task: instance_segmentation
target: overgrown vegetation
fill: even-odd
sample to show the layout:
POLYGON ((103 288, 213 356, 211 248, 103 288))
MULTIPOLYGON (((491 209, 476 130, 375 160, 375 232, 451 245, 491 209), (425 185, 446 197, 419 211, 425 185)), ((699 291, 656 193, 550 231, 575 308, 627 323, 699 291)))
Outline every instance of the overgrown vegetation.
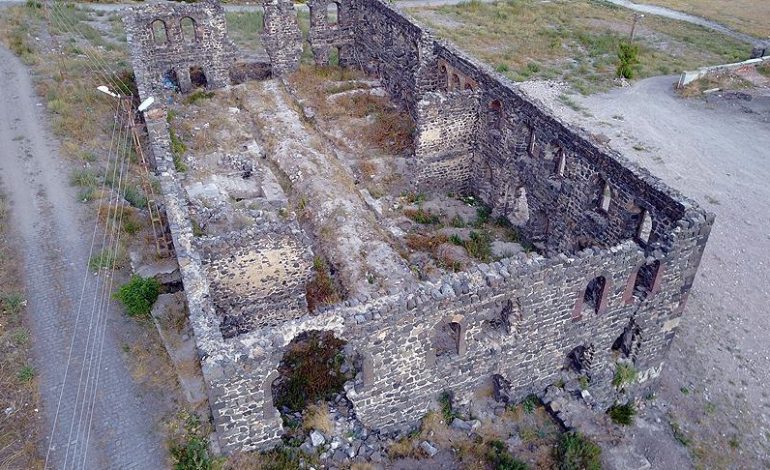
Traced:
POLYGON ((417 209, 404 209, 404 215, 409 218, 418 223, 427 225, 438 224, 440 220, 439 216, 430 212, 429 210, 426 210, 421 207, 417 209))
MULTIPOLYGON (((559 0, 544 2, 533 0, 511 0, 506 2, 486 3, 472 1, 453 6, 410 9, 412 13, 442 36, 453 41, 515 82, 530 79, 563 79, 584 95, 611 87, 617 72, 618 45, 626 39, 633 16, 630 10, 614 7, 604 2, 585 0, 559 0)), ((640 78, 676 73, 705 65, 726 63, 747 58, 749 52, 743 43, 721 34, 688 23, 648 15, 637 29, 636 41, 639 62, 634 75, 640 78)))
POLYGON ((169 444, 169 453, 170 453, 174 470, 208 470, 212 469, 212 460, 208 448, 208 444, 207 433, 197 414, 191 413, 185 413, 182 417, 183 421, 183 428, 176 438, 172 438, 169 444))
POLYGON ((636 414, 636 410, 632 402, 622 405, 614 405, 608 409, 608 413, 611 418, 615 423, 623 425, 631 425, 636 414))
POLYGON ((631 364, 625 363, 618 363, 616 366, 616 370, 611 384, 617 388, 620 388, 624 385, 633 383, 636 379, 637 375, 637 371, 635 369, 631 364))
POLYGON ((439 403, 441 407, 441 414, 445 422, 449 424, 458 416, 453 407, 453 394, 448 391, 443 391, 439 398, 439 403))
POLYGON ((149 316, 151 310, 160 293, 160 283, 154 278, 144 278, 138 275, 133 275, 128 283, 122 285, 114 295, 115 299, 122 303, 127 313, 130 317, 145 317, 149 316))
POLYGON ((184 103, 188 105, 193 105, 203 100, 211 99, 215 96, 215 92, 211 91, 207 91, 202 89, 197 89, 191 93, 184 99, 184 103))
POLYGON ((488 443, 488 458, 489 462, 495 470, 527 470, 528 466, 523 462, 515 458, 509 454, 503 441, 498 440, 494 440, 488 443))
POLYGON ((341 367, 344 361, 344 355, 342 351, 345 342, 337 338, 330 332, 312 331, 299 335, 289 346, 279 367, 280 376, 273 386, 273 394, 275 398, 275 404, 278 408, 285 407, 293 411, 302 411, 308 404, 331 398, 336 393, 342 393, 344 383, 351 377, 341 372, 341 367))
POLYGON ((307 283, 306 292, 306 299, 308 303, 308 309, 312 312, 316 310, 319 306, 337 303, 341 301, 342 297, 333 277, 329 266, 325 259, 319 256, 315 256, 313 263, 314 277, 307 283))
POLYGON ((554 452, 554 457, 556 461, 556 467, 560 470, 601 470, 601 448, 580 433, 572 431, 562 434, 554 452))

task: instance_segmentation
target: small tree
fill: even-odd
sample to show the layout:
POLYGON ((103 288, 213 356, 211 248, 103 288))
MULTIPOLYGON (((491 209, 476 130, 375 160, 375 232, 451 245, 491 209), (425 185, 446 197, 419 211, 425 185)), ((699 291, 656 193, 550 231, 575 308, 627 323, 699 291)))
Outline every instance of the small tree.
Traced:
POLYGON ((639 51, 638 45, 625 41, 621 41, 618 46, 618 58, 619 62, 617 68, 617 76, 620 78, 632 79, 635 74, 635 68, 639 63, 638 57, 639 51))
POLYGON ((114 295, 114 298, 122 303, 125 308, 128 315, 132 317, 141 317, 148 316, 152 307, 160 293, 160 284, 155 278, 144 278, 137 275, 133 275, 128 283, 122 285, 114 295))

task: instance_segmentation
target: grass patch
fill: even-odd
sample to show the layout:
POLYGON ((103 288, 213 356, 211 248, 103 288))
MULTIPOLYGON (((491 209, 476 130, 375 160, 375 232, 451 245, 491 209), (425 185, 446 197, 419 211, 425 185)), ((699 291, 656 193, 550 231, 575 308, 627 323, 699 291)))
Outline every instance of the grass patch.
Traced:
MULTIPOLYGON (((510 0, 505 2, 489 3, 473 2, 450 6, 409 9, 411 13, 443 37, 461 45, 465 50, 484 61, 514 81, 533 79, 557 79, 567 81, 578 91, 585 94, 600 91, 612 86, 617 73, 619 44, 627 38, 633 14, 630 10, 610 6, 606 3, 587 0, 556 0, 548 2, 533 0, 510 0)), ((695 25, 655 16, 646 16, 637 30, 638 64, 632 68, 636 77, 643 78, 745 59, 749 51, 742 42, 695 25)))
POLYGON ((128 283, 122 285, 114 295, 114 298, 122 303, 127 313, 130 317, 145 317, 149 316, 151 310, 160 293, 160 283, 154 278, 144 278, 137 275, 133 275, 128 283))
POLYGON ((211 91, 206 91, 201 89, 197 89, 190 94, 184 99, 184 103, 188 105, 192 105, 196 104, 201 101, 213 98, 215 96, 215 92, 211 91))
POLYGON ((208 440, 200 419, 196 414, 188 414, 185 418, 183 431, 179 437, 172 439, 169 445, 169 451, 172 462, 172 466, 174 470, 208 470, 212 469, 212 460, 208 448, 208 440))
POLYGON ((453 394, 448 391, 444 391, 440 396, 438 401, 441 407, 441 415, 444 420, 445 424, 450 424, 455 418, 459 416, 453 407, 453 394))
POLYGON ((414 221, 421 224, 428 225, 434 225, 439 224, 440 220, 439 216, 430 212, 429 210, 425 210, 421 207, 417 209, 404 209, 404 215, 414 221))
POLYGON ((562 435, 554 450, 554 458, 556 462, 556 468, 560 470, 601 470, 601 449, 597 445, 581 434, 573 431, 565 433, 562 435))
POLYGON ((495 470, 526 470, 529 468, 527 464, 513 457, 507 450, 505 443, 499 440, 494 440, 488 443, 487 459, 495 470))
POLYGON ((617 388, 623 387, 621 386, 632 383, 636 380, 637 372, 633 366, 629 364, 625 363, 618 363, 616 366, 616 370, 611 384, 617 388))
POLYGON ((608 413, 613 422, 626 426, 631 425, 636 414, 636 410, 632 402, 622 405, 614 405, 608 409, 608 413))
POLYGON ((464 240, 463 245, 471 256, 481 261, 486 262, 491 260, 492 256, 491 243, 491 239, 488 233, 484 231, 482 232, 471 231, 469 235, 469 240, 464 240))
POLYGON ((28 383, 32 381, 36 375, 36 370, 31 366, 27 365, 22 367, 17 374, 17 378, 20 382, 24 383, 28 383))
POLYGON ((103 269, 118 269, 124 266, 125 262, 125 254, 121 250, 115 251, 111 249, 103 249, 102 251, 92 256, 89 260, 89 268, 93 271, 97 271, 103 269))

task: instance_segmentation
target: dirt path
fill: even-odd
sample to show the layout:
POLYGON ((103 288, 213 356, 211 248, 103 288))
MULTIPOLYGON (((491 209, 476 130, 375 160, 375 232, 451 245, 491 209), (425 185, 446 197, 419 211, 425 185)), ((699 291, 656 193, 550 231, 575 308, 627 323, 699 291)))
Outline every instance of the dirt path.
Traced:
POLYGON ((12 226, 24 262, 26 293, 43 414, 41 453, 46 456, 49 439, 54 439, 48 466, 52 468, 67 468, 130 468, 155 469, 164 467, 163 441, 156 427, 158 403, 154 397, 149 397, 133 382, 121 349, 125 337, 138 327, 124 318, 115 304, 109 308, 96 401, 87 453, 84 451, 87 425, 81 417, 84 389, 78 393, 87 332, 96 276, 85 272, 94 222, 86 217, 87 211, 77 202, 74 189, 68 186, 69 166, 57 154, 57 148, 50 136, 27 70, 16 57, 0 46, 0 73, 5 84, 0 99, 0 177, 10 202, 12 226), (88 279, 85 291, 84 314, 75 322, 84 276, 88 279), (76 334, 67 381, 63 383, 73 333, 76 334), (56 428, 50 431, 62 393, 56 428), (83 423, 78 433, 78 421, 83 423))
MULTIPOLYGON (((770 184, 770 93, 759 93, 750 101, 733 98, 681 99, 675 96, 672 85, 676 77, 656 77, 641 81, 630 87, 575 100, 587 109, 578 113, 554 100, 559 92, 542 86, 536 94, 551 102, 561 116, 610 139, 610 145, 642 164, 667 183, 718 215, 682 323, 663 373, 661 396, 674 409, 674 418, 690 440, 690 448, 706 468, 757 468, 770 461, 770 397, 766 388, 770 380, 770 318, 767 307, 770 302, 770 184)), ((655 456, 657 449, 653 446, 648 457, 655 456)))

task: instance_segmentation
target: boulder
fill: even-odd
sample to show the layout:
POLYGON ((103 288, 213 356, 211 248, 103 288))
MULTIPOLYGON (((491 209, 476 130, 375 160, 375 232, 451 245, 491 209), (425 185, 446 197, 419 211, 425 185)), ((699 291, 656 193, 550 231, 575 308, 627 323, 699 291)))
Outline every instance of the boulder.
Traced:
POLYGON ((322 433, 316 430, 313 430, 310 434, 311 444, 312 442, 313 447, 317 447, 325 443, 325 438, 322 433))
POLYGON ((427 441, 424 441, 420 443, 420 448, 424 451, 425 451, 428 456, 431 457, 435 456, 438 452, 438 449, 432 445, 432 444, 427 441))

